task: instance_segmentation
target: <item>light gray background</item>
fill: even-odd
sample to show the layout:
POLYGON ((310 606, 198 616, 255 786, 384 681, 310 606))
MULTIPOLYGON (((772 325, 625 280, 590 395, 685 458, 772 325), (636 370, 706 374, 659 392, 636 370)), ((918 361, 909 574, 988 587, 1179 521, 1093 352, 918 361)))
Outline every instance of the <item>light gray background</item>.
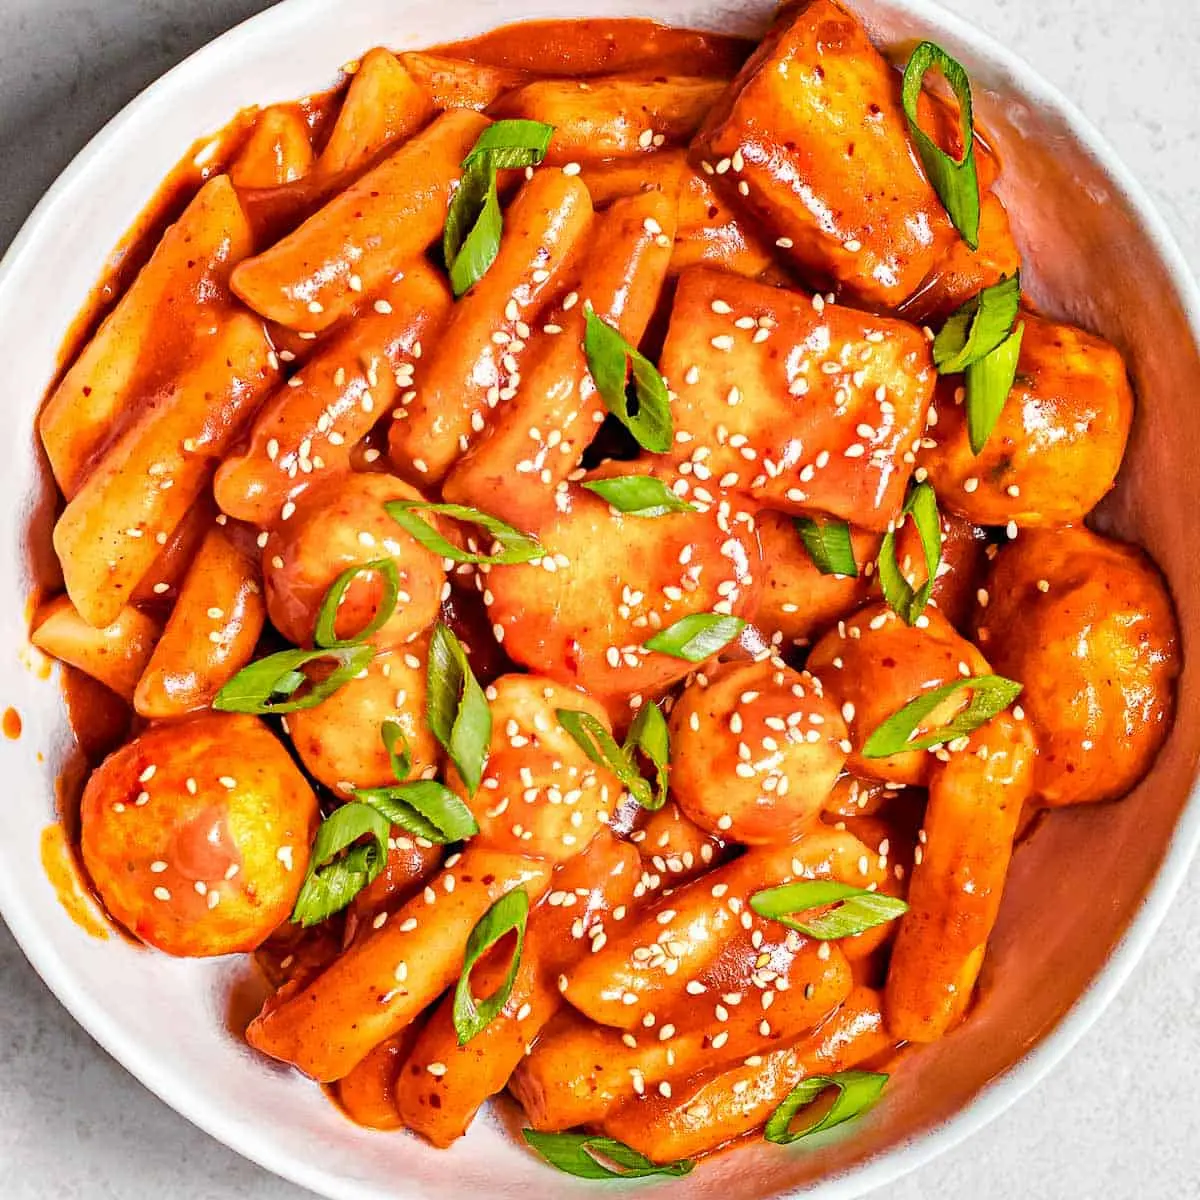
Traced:
MULTIPOLYGON (((968 1195, 973 1200, 1093 1200, 1200 1200, 1200 943, 1200 871, 1198 867, 1145 960, 1109 1012, 1053 1076, 984 1132, 889 1190, 896 1200, 968 1195)), ((152 1196, 184 1200, 300 1200, 309 1194, 266 1174, 192 1127, 147 1092, 78 1028, 34 974, 0 922, 0 1196, 5 1200, 136 1200, 152 1196)), ((1097 122, 1150 191, 1179 238, 1195 271, 1200 267, 1200 2, 1182 0, 949 0, 950 6, 1018 50, 1097 122)), ((0 0, 0 245, 7 245, 39 195, 102 122, 169 66, 228 26, 269 5, 263 0, 0 0)))

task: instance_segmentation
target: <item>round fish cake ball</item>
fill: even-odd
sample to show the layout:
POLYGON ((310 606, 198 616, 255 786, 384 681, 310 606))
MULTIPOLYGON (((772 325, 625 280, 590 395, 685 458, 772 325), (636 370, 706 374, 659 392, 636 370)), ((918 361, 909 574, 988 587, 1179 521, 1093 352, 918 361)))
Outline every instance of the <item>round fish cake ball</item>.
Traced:
POLYGON ((1045 804, 1062 805, 1104 800, 1124 794, 1148 771, 1170 727, 1175 705, 1175 684, 1180 668, 1178 633, 1172 601, 1155 566, 1141 550, 1079 528, 1025 532, 998 553, 986 586, 987 604, 976 611, 976 637, 1000 672, 1025 684, 1018 701, 1036 730, 1039 749, 1034 768, 1034 792, 1045 804))
POLYGON ((581 487, 558 492, 535 530, 547 554, 537 563, 481 569, 480 584, 496 636, 512 660, 561 682, 585 688, 596 696, 653 695, 686 675, 695 664, 645 647, 645 642, 688 615, 709 613, 751 617, 761 584, 761 555, 752 517, 722 500, 691 511, 647 518, 617 513, 604 500, 581 487))
MULTIPOLYGON (((270 534, 263 551, 264 582, 269 618, 281 634, 296 645, 310 645, 321 603, 336 578, 349 567, 379 559, 391 559, 397 567, 399 595, 393 615, 369 640, 382 648, 402 645, 432 625, 438 616, 445 573, 442 559, 412 538, 385 512, 384 503, 393 500, 421 500, 419 493, 405 482, 384 473, 363 473, 331 478, 303 493, 287 520, 282 520, 270 534)), ((382 598, 384 579, 378 572, 364 572, 349 583, 334 623, 338 638, 352 637, 371 621, 382 598)), ((437 523, 433 514, 417 513, 431 524, 437 523)))
POLYGON ((1018 318, 1025 326, 1014 386, 981 453, 976 456, 970 446, 960 378, 947 377, 940 383, 936 402, 937 422, 927 433, 934 445, 921 451, 920 460, 935 487, 940 501, 968 520, 980 525, 1057 526, 1081 521, 1112 487, 1123 458, 1135 404, 1123 359, 1114 346, 1088 333, 1022 313, 1018 318))
POLYGON ((706 676, 697 676, 683 691, 671 712, 671 793, 685 815, 701 828, 749 845, 792 841, 817 820, 846 760, 846 727, 835 703, 824 695, 820 682, 807 673, 796 672, 775 659, 758 662, 725 664, 706 676))
POLYGON ((397 782, 380 731, 385 720, 398 724, 408 744, 412 764, 408 779, 420 778, 437 765, 439 747, 425 720, 426 680, 429 637, 424 635, 404 647, 378 652, 364 671, 317 706, 287 715, 286 727, 305 768, 320 782, 345 797, 354 787, 365 788, 387 786, 397 782))
POLYGON ((257 718, 248 715, 210 714, 150 729, 108 757, 91 775, 82 797, 82 851, 85 865, 108 911, 138 938, 169 954, 192 958, 255 950, 290 914, 304 877, 318 817, 316 796, 281 744, 257 718))
MULTIPOLYGON (((868 757, 862 752, 866 741, 881 724, 919 696, 958 679, 992 673, 987 661, 975 646, 960 635, 939 611, 930 605, 913 626, 908 626, 885 604, 867 606, 824 636, 812 650, 806 666, 823 681, 827 693, 836 699, 848 729, 852 749, 846 765, 857 776, 924 787, 935 760, 928 751, 907 751, 885 757, 868 757)), ((916 729, 917 738, 941 727, 970 702, 970 691, 963 687, 938 706, 916 729)))
POLYGON ((487 689, 493 724, 489 754, 479 790, 471 798, 453 765, 447 766, 447 782, 471 808, 480 829, 473 842, 503 851, 556 861, 567 860, 584 849, 601 827, 607 824, 623 788, 607 770, 593 763, 556 717, 556 709, 583 711, 610 729, 603 706, 580 692, 537 675, 505 675, 487 689))

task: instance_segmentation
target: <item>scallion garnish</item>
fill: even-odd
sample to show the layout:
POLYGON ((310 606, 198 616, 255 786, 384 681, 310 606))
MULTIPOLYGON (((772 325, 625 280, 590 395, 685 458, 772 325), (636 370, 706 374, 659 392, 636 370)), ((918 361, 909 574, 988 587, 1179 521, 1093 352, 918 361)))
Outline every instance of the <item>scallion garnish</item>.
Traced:
POLYGON ((315 707, 363 671, 374 657, 374 648, 369 645, 350 645, 330 648, 300 649, 282 651, 252 663, 240 671, 222 687, 213 701, 215 710, 263 715, 291 713, 315 707), (327 676, 314 682, 300 669, 310 663, 329 660, 339 664, 327 676), (312 684, 308 689, 297 695, 305 684, 312 684))
POLYGON ((503 221, 498 194, 497 171, 537 165, 543 160, 554 128, 536 121, 512 120, 495 122, 484 131, 463 162, 463 173, 448 209, 443 236, 443 252, 455 297, 467 292, 490 268, 498 254, 503 230, 503 221))
POLYGON ((658 704, 648 701, 642 705, 630 727, 623 748, 624 753, 629 756, 636 752, 644 753, 654 766, 656 775, 656 787, 650 803, 638 795, 640 806, 655 812, 662 807, 667 797, 670 750, 669 728, 658 704))
POLYGON ((492 716, 485 695, 472 671, 461 643, 448 627, 439 622, 435 627, 430 642, 427 673, 426 719, 429 728, 447 752, 471 795, 478 789, 491 740, 492 716))
POLYGON ((642 448, 654 453, 665 453, 673 442, 673 427, 669 395, 665 382, 656 367, 625 340, 619 331, 598 316, 589 306, 585 311, 585 351, 588 368, 597 389, 607 408, 633 436, 642 448), (628 387, 631 375, 636 403, 631 407, 628 395, 628 387))
POLYGON ((350 802, 341 806, 321 822, 313 845, 309 866, 290 919, 306 927, 317 924, 345 908, 359 892, 378 876, 386 864, 390 820, 368 803, 350 802), (366 835, 372 840, 364 845, 353 845, 366 835))
POLYGON ((645 518, 654 518, 677 512, 694 511, 693 505, 679 498, 662 481, 651 476, 629 475, 584 482, 581 486, 597 494, 614 509, 622 514, 645 518))
POLYGON ((354 790, 354 799, 372 806, 393 824, 414 835, 438 844, 464 840, 478 832, 478 826, 471 811, 455 793, 437 780, 408 780, 412 765, 408 743, 398 722, 388 718, 381 724, 380 734, 388 753, 392 770, 397 781, 395 785, 354 790))
POLYGON ((548 1133, 526 1128, 521 1131, 527 1143, 548 1163, 564 1173, 586 1180, 636 1179, 656 1176, 681 1177, 690 1173, 695 1165, 690 1159, 666 1164, 657 1164, 623 1143, 599 1134, 571 1132, 548 1133))
POLYGON ((916 527, 922 548, 926 573, 925 581, 915 589, 902 572, 896 553, 897 529, 889 531, 882 542, 877 562, 877 572, 884 597, 889 606, 911 627, 927 606, 933 590, 941 560, 942 541, 940 520, 934 489, 928 482, 921 482, 912 489, 902 509, 901 520, 910 516, 916 527))
POLYGON ((417 837, 421 837, 436 845, 465 840, 478 832, 478 826, 470 810, 454 792, 436 780, 416 780, 401 785, 353 790, 355 800, 371 806, 386 817, 390 823, 417 837))
POLYGON ((399 721, 389 717, 383 721, 380 728, 380 736, 389 757, 390 765, 397 782, 405 782, 411 772, 412 765, 411 752, 408 740, 399 721))
POLYGON ((750 905, 754 912, 818 940, 835 940, 855 935, 899 917, 909 908, 903 900, 879 892, 858 888, 832 880, 806 880, 786 884, 756 892, 750 896, 750 905), (831 906, 838 905, 802 921, 795 916, 831 906))
POLYGON ((464 169, 475 166, 487 158, 496 169, 520 169, 538 164, 544 159, 554 132, 554 127, 538 121, 523 119, 511 119, 493 122, 481 134, 463 162, 464 169))
POLYGON ((316 646, 331 649, 357 645, 367 640, 385 624, 395 611, 399 590, 398 570, 395 562, 390 557, 357 564, 341 572, 327 591, 319 607, 313 637, 316 646), (373 572, 383 576, 384 593, 377 606, 375 614, 366 626, 348 638, 338 638, 336 634, 336 620, 339 609, 350 586, 359 575, 373 572))
POLYGON ((764 1140, 781 1145, 787 1145, 809 1136, 835 1127, 862 1115, 877 1102, 889 1078, 886 1074, 850 1070, 831 1075, 817 1075, 806 1078, 790 1093, 770 1117, 764 1129, 764 1140), (789 1128, 800 1110, 813 1102, 822 1092, 831 1087, 837 1089, 838 1095, 831 1107, 818 1119, 796 1130, 789 1128))
POLYGON ((424 547, 446 559, 460 563, 483 564, 515 564, 528 562, 544 555, 543 547, 534 535, 523 532, 479 509, 458 504, 395 500, 384 503, 384 507, 390 517, 424 547), (415 514, 415 510, 444 514, 458 520, 478 525, 489 533, 501 549, 497 554, 483 555, 462 550, 445 538, 431 525, 415 514))
POLYGON ((745 625, 745 621, 737 617, 714 613, 699 613, 686 616, 647 640, 644 644, 647 649, 695 663, 708 659, 738 637, 745 625))
POLYGON ((651 786, 642 776, 632 761, 629 751, 618 746, 605 726, 592 714, 578 710, 558 708, 555 715, 562 727, 584 752, 592 762, 609 770, 642 807, 651 810, 657 807, 651 786))
POLYGON ((849 526, 845 521, 832 518, 820 520, 807 517, 797 517, 792 520, 811 559, 819 572, 824 575, 834 575, 853 578, 858 576, 849 526))
POLYGON ((881 758, 905 752, 930 749, 969 735, 1010 706, 1023 689, 1019 683, 996 674, 958 679, 923 694, 904 706, 875 729, 866 740, 862 753, 867 758, 881 758), (923 720, 947 699, 964 689, 969 689, 973 695, 967 706, 946 724, 922 737, 913 740, 913 735, 923 720))
POLYGON ((511 995, 520 964, 529 909, 529 896, 523 887, 519 887, 497 899, 475 925, 467 940, 462 970, 455 991, 452 1012, 459 1045, 464 1045, 484 1030, 501 1011, 511 995), (500 986, 491 996, 478 1000, 471 994, 470 973, 480 957, 509 933, 516 933, 516 941, 509 968, 500 986))
POLYGON ((902 91, 902 102, 909 129, 927 176, 952 223, 972 250, 977 249, 980 218, 980 200, 976 161, 972 102, 970 81, 963 67, 935 42, 923 41, 915 48, 904 72, 902 91), (960 134, 963 146, 962 158, 957 159, 948 154, 920 127, 918 104, 926 74, 934 67, 939 68, 954 92, 959 104, 960 134))
POLYGON ((934 360, 941 374, 965 373, 965 402, 969 442, 974 455, 981 453, 997 421, 1014 382, 1023 336, 1023 325, 1013 328, 1019 311, 1020 279, 1018 273, 980 291, 949 317, 933 343, 934 360))
POLYGON ((987 356, 969 365, 965 372, 966 410, 969 444, 974 455, 981 453, 998 420, 1015 381, 1025 327, 1023 322, 987 356))
POLYGON ((934 361, 940 374, 961 373, 996 349, 1011 332, 1019 309, 1020 291, 1020 277, 1019 272, 982 290, 952 313, 934 339, 932 350, 934 361))

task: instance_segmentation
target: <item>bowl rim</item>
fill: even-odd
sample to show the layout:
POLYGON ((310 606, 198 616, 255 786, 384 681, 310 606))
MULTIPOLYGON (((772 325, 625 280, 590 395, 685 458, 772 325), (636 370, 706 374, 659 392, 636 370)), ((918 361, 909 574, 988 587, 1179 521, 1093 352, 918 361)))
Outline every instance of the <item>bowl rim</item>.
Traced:
MULTIPOLYGON (((929 1129, 803 1190, 826 1200, 853 1200, 913 1171, 967 1139, 1029 1092, 1072 1050, 1125 984, 1163 921, 1200 846, 1200 776, 1193 782, 1152 882, 1104 964, 1063 1017, 1034 1046, 986 1084, 958 1111, 929 1129)), ((34 921, 17 891, 10 892, 0 876, 0 913, 23 954, 69 1014, 101 1047, 157 1097, 199 1129, 276 1176, 335 1200, 382 1200, 383 1193, 370 1184, 352 1180, 260 1145, 254 1129, 214 1106, 163 1069, 163 1063, 145 1051, 135 1034, 116 1021, 77 984, 68 960, 34 936, 34 921)), ((1130 207, 1158 256, 1177 295, 1196 346, 1200 347, 1200 289, 1176 238, 1150 196, 1090 118, 1056 86, 995 37, 935 0, 884 0, 889 6, 943 29, 1016 80, 1031 100, 1057 113, 1076 142, 1101 167, 1119 197, 1130 207)), ((313 16, 339 0, 282 0, 203 45, 141 91, 89 139, 29 213, 0 262, 0 293, 72 193, 93 162, 120 144, 125 130, 146 108, 168 103, 193 75, 204 73, 231 44, 253 39, 273 41, 301 29, 313 16)))

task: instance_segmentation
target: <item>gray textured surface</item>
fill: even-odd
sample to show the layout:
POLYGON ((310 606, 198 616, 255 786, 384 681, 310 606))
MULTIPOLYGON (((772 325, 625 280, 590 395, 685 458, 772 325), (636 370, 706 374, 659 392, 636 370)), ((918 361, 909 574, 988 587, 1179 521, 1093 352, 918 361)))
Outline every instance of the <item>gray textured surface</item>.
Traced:
MULTIPOLYGON (((1200 1063, 1200 962, 1191 933, 1200 922, 1200 868, 1196 870, 1143 964, 1107 1014, 1055 1075, 982 1133, 890 1190, 898 1200, 965 1194, 981 1200, 1028 1196, 1044 1200, 1200 1200, 1200 1109, 1193 1082, 1200 1063)), ((134 1200, 153 1195, 180 1200, 298 1200, 307 1194, 264 1173, 188 1125, 133 1080, 75 1025, 33 973, 0 923, 0 1196, 5 1200, 134 1200)), ((1099 124, 1150 191, 1178 236, 1195 271, 1200 269, 1200 6, 1189 0, 951 0, 951 6, 1016 48, 1099 124)), ((253 0, 0 0, 0 159, 6 166, 0 202, 0 245, 6 245, 41 192, 104 120, 167 67, 223 29, 267 4, 253 0)))

